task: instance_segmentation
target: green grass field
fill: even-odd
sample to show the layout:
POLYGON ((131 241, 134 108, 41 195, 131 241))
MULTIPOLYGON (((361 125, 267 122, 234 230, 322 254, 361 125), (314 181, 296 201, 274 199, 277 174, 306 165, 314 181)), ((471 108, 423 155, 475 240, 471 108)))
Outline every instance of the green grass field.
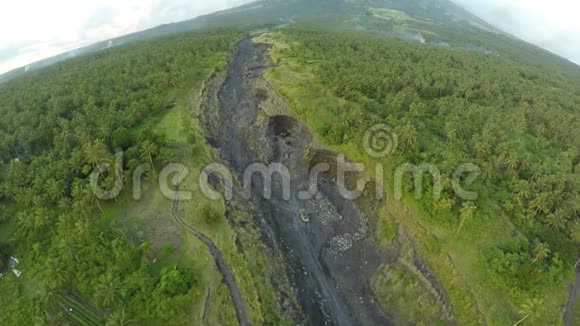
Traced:
POLYGON ((369 10, 372 14, 372 16, 377 18, 389 20, 399 24, 410 22, 415 23, 430 23, 425 20, 420 20, 412 17, 406 13, 402 11, 386 8, 370 8, 369 10))

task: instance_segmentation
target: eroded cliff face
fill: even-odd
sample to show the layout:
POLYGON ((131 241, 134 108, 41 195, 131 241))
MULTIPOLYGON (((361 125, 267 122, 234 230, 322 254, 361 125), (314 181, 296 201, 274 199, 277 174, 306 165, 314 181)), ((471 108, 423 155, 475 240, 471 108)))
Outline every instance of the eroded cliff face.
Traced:
MULTIPOLYGON (((263 240, 274 252, 279 253, 305 318, 309 324, 345 325, 389 325, 388 307, 379 304, 372 287, 376 275, 390 272, 386 266, 400 266, 401 247, 405 247, 410 267, 427 282, 427 286, 437 295, 437 291, 421 271, 422 265, 409 247, 396 243, 380 250, 372 238, 371 225, 375 224, 375 211, 380 204, 373 192, 365 193, 361 199, 349 200, 340 194, 336 186, 337 176, 336 162, 339 154, 324 148, 322 144, 317 143, 307 125, 291 116, 289 107, 261 76, 271 65, 266 44, 253 44, 252 39, 244 39, 240 43, 226 75, 206 91, 206 103, 202 114, 209 142, 216 148, 235 176, 234 199, 228 204, 237 207, 250 204, 255 207, 253 225, 261 230, 263 240), (265 178, 257 172, 247 179, 246 169, 257 162, 264 165, 281 164, 288 170, 287 179, 277 172, 272 174, 272 192, 265 191, 265 178), (315 184, 319 191, 307 200, 301 199, 300 193, 312 188, 310 172, 319 163, 328 163, 328 171, 320 174, 315 184), (245 186, 250 188, 252 195, 250 201, 244 198, 245 186), (289 195, 282 190, 287 182, 289 189, 289 195)), ((346 175, 346 185, 353 186, 359 176, 351 173, 346 175)), ((444 312, 447 320, 453 319, 448 310, 444 312)), ((218 179, 215 183, 216 188, 222 188, 218 179)), ((439 303, 444 306, 444 293, 439 303)))

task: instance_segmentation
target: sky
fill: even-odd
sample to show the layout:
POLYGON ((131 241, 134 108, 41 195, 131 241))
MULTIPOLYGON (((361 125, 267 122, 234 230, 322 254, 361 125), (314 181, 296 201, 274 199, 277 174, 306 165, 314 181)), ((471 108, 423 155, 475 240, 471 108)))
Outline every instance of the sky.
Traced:
POLYGON ((451 0, 494 26, 519 38, 548 50, 574 62, 580 65, 580 16, 580 1, 576 0, 451 0))
MULTIPOLYGON (((251 0, 79 0, 3 0, 0 8, 0 74, 36 61, 87 45, 156 26, 162 24, 187 20, 197 16, 251 2, 251 0)), ((497 27, 529 42, 542 47, 580 64, 580 19, 576 18, 580 10, 580 0, 452 0, 497 27)))
POLYGON ((48 0, 1 0, 0 5, 0 74, 61 53, 101 41, 143 30, 163 24, 187 20, 205 14, 251 2, 251 0, 48 0))

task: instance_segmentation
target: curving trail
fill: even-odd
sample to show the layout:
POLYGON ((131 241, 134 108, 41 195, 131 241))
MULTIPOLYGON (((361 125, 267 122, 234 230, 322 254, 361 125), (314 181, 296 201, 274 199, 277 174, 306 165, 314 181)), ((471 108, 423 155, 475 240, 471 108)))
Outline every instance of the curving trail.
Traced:
MULTIPOLYGON (((233 272, 228 266, 226 261, 223 255, 219 249, 211 239, 203 233, 188 225, 183 221, 179 215, 179 194, 178 187, 176 187, 176 195, 173 201, 171 214, 178 225, 197 238, 209 249, 210 253, 214 259, 217 269, 221 273, 230 293, 234 306, 239 325, 245 326, 250 325, 248 314, 242 295, 233 272)), ((180 176, 183 171, 183 168, 179 173, 180 176)))
POLYGON ((573 326, 574 320, 573 321, 574 315, 574 310, 577 303, 577 300, 580 294, 580 258, 575 266, 576 266, 576 276, 575 283, 570 286, 569 299, 567 303, 565 312, 564 317, 564 326, 573 326))

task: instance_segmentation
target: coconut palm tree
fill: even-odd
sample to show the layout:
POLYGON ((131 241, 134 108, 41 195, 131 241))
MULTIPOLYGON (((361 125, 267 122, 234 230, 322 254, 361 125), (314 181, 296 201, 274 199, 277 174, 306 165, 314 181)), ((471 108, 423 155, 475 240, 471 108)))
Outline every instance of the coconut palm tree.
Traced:
POLYGON ((518 310, 519 314, 523 317, 513 325, 516 326, 522 323, 526 320, 530 320, 531 321, 539 319, 541 315, 541 309, 543 305, 542 301, 538 299, 528 299, 522 304, 518 310))
POLYGON ((114 274, 110 269, 106 274, 101 277, 97 286, 97 294, 100 300, 101 306, 108 306, 116 300, 120 286, 120 282, 118 278, 114 274))
POLYGON ((90 233, 90 226, 89 221, 86 219, 82 221, 77 221, 74 226, 74 232, 73 237, 76 241, 81 242, 88 240, 90 233))
POLYGON ((101 212, 101 213, 105 213, 104 212, 103 208, 99 200, 96 195, 92 190, 90 184, 85 181, 77 179, 73 182, 72 191, 73 198, 78 202, 85 204, 91 204, 95 203, 101 212))
POLYGON ((531 195, 531 187, 528 180, 517 180, 514 185, 513 188, 517 195, 519 199, 524 200, 528 199, 531 195))
POLYGON ((402 145, 406 148, 413 148, 417 143, 417 139, 418 133, 416 129, 412 124, 408 123, 407 124, 397 129, 396 131, 398 135, 402 145))
POLYGON ((572 240, 578 243, 580 243, 580 221, 577 220, 571 224, 570 231, 570 236, 572 240))
POLYGON ((453 143, 457 138, 457 129, 455 123, 449 122, 447 122, 445 126, 445 132, 448 143, 453 143))
POLYGON ((461 223, 458 230, 457 229, 457 234, 460 232, 463 226, 465 221, 469 218, 473 217, 474 214, 477 209, 473 202, 469 201, 463 203, 460 212, 461 223))
POLYGON ((532 200, 529 203, 529 207, 536 215, 541 212, 546 213, 549 211, 549 193, 543 192, 538 195, 532 200))
POLYGON ((545 221, 546 224, 558 230, 564 230, 566 227, 568 219, 565 213, 562 209, 557 209, 556 212, 547 215, 545 221))
POLYGON ((55 305, 58 301, 59 297, 59 292, 56 288, 49 286, 44 286, 42 290, 42 294, 41 299, 43 304, 49 309, 55 305))
POLYGON ((36 208, 33 213, 29 218, 33 218, 34 222, 34 229, 36 230, 40 230, 47 226, 50 222, 50 219, 48 215, 48 211, 44 208, 36 208))
POLYGON ((542 260, 548 257, 551 251, 550 250, 548 244, 544 243, 538 243, 534 248, 533 253, 534 251, 535 258, 532 262, 532 264, 539 260, 542 260))
POLYGON ((65 195, 65 188, 61 183, 54 179, 49 179, 45 184, 45 190, 50 199, 54 201, 58 201, 64 197, 65 195))
POLYGON ((66 277, 67 271, 63 267, 60 261, 56 258, 49 258, 46 262, 44 276, 47 284, 51 284, 52 288, 59 288, 67 283, 67 279, 67 275, 66 277))
POLYGON ((112 313, 107 320, 106 324, 104 325, 109 326, 124 326, 133 324, 134 322, 133 320, 129 319, 128 315, 126 314, 124 309, 121 310, 113 313, 112 313))
POLYGON ((143 158, 148 158, 149 160, 154 173, 156 173, 155 167, 153 161, 153 157, 157 156, 159 152, 159 148, 157 145, 150 141, 147 140, 142 143, 140 148, 141 154, 143 158))
POLYGON ((103 160, 109 156, 108 150, 105 144, 102 141, 98 140, 93 143, 86 146, 84 150, 85 154, 85 159, 88 164, 93 168, 97 167, 99 169, 99 173, 102 174, 102 170, 101 169, 100 164, 103 160))
POLYGON ((506 154, 505 162, 507 166, 511 171, 515 171, 515 170, 518 166, 518 164, 519 162, 516 154, 512 152, 508 152, 507 156, 506 154))
POLYGON ((487 156, 489 154, 490 148, 487 142, 480 138, 478 138, 475 142, 473 146, 474 153, 475 153, 478 158, 483 158, 487 156))
POLYGON ((566 208, 567 206, 567 210, 570 215, 580 215, 580 195, 578 194, 568 194, 567 199, 565 205, 566 208))

